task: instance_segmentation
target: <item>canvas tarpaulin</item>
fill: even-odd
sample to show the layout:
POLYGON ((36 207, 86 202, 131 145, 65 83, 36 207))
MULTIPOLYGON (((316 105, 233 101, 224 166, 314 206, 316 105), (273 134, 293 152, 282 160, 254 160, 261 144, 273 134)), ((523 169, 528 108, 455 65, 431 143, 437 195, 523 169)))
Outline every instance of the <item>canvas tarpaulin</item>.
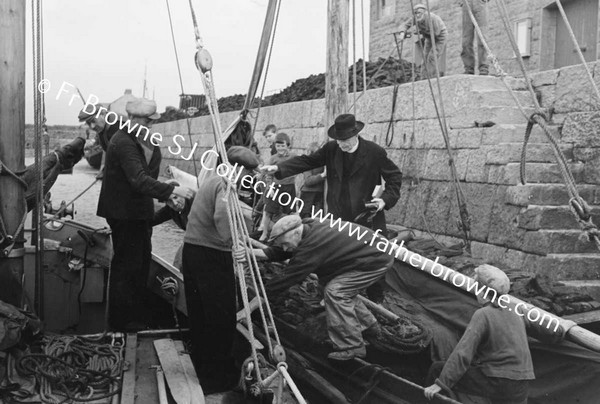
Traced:
MULTIPOLYGON (((392 293, 386 293, 385 304, 393 311, 417 316, 432 329, 433 337, 431 348, 432 360, 445 360, 459 341, 473 314, 480 306, 474 296, 460 290, 418 269, 413 268, 404 263, 397 261, 392 269, 387 273, 386 282, 392 293)), ((585 403, 598 403, 600 395, 600 354, 566 341, 558 343, 546 343, 530 338, 530 346, 536 378, 530 385, 529 403, 585 403)))

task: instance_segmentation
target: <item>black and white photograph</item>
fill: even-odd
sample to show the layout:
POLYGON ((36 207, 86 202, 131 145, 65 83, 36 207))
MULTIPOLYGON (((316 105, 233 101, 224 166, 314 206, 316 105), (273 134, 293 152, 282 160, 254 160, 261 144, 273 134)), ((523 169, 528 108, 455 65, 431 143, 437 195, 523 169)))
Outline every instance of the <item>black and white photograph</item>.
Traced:
POLYGON ((0 0, 0 403, 59 404, 597 404, 600 397, 600 0, 0 0))

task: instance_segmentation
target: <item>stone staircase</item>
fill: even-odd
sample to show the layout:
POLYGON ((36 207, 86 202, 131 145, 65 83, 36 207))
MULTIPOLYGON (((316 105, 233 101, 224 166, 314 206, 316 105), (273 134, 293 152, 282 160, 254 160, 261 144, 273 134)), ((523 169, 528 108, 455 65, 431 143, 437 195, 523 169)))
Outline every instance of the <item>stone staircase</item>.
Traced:
MULTIPOLYGON (((442 79, 442 90, 457 170, 462 183, 472 221, 473 254, 505 268, 546 274, 555 279, 564 280, 600 280, 600 253, 581 231, 568 206, 569 199, 550 142, 539 126, 535 126, 529 139, 525 161, 526 185, 520 185, 520 164, 526 121, 509 92, 497 77, 454 76, 442 79), (489 127, 479 127, 485 122, 494 124, 489 127)), ((432 232, 460 238, 460 232, 455 222, 459 216, 451 186, 446 152, 440 135, 434 133, 435 127, 430 125, 428 134, 415 133, 414 139, 395 145, 399 149, 403 173, 409 177, 420 177, 420 190, 415 185, 403 186, 400 204, 410 212, 391 217, 397 223, 423 231, 428 227, 432 232), (420 208, 429 222, 426 227, 420 216, 411 212, 420 208), (425 164, 419 164, 418 158, 424 159, 425 164)), ((563 116, 559 123, 550 123, 550 129, 568 163, 581 195, 592 208, 593 221, 600 226, 600 143, 589 139, 581 132, 582 121, 563 116)), ((513 80, 516 96, 529 115, 535 110, 529 94, 522 82, 513 80)), ((415 121, 420 122, 433 118, 428 100, 419 100, 420 109, 415 121)), ((423 88, 421 93, 424 98, 431 98, 427 89, 423 88)))

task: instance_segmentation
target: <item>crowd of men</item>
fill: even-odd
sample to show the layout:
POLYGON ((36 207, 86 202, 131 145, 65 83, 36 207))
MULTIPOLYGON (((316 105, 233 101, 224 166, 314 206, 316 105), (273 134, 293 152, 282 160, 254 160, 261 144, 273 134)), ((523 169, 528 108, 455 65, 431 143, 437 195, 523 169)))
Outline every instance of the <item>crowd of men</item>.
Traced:
MULTIPOLYGON (((96 130, 106 151, 106 158, 97 214, 105 218, 111 229, 114 254, 111 265, 109 314, 111 328, 118 330, 136 330, 151 324, 151 319, 143 316, 152 300, 145 286, 150 262, 152 226, 172 218, 185 232, 181 267, 185 284, 186 301, 192 344, 192 358, 205 393, 230 390, 237 384, 239 373, 232 353, 237 312, 234 260, 244 262, 248 246, 233 245, 225 198, 228 180, 218 175, 208 176, 196 193, 171 181, 158 181, 161 149, 126 129, 116 129, 103 122, 102 116, 81 114, 79 118, 96 130), (153 199, 166 202, 166 207, 155 212, 153 199)), ((300 216, 300 212, 288 212, 273 218, 274 226, 262 229, 268 236, 268 247, 253 250, 258 260, 289 261, 284 275, 266 284, 268 295, 276 294, 302 281, 310 274, 316 274, 323 288, 328 333, 332 348, 329 360, 344 361, 367 356, 365 336, 379 337, 382 329, 374 316, 357 297, 360 292, 382 279, 393 264, 395 258, 325 223, 300 216)), ((365 125, 349 113, 337 117, 327 133, 331 140, 318 147, 314 144, 307 154, 296 156, 289 155, 290 137, 269 126, 264 136, 272 145, 270 164, 262 164, 255 150, 241 146, 229 146, 227 153, 228 164, 242 166, 250 172, 273 177, 279 187, 286 187, 285 179, 304 172, 322 179, 311 184, 327 183, 326 204, 333 217, 353 223, 367 234, 366 239, 386 238, 387 231, 384 211, 393 208, 399 199, 402 177, 400 170, 381 146, 360 136, 365 125), (371 210, 370 221, 361 222, 364 212, 371 210)), ((446 363, 434 363, 430 372, 431 385, 424 392, 429 399, 442 390, 452 394, 453 389, 486 396, 498 401, 508 398, 514 402, 527 402, 527 381, 534 377, 522 319, 501 309, 492 302, 481 300, 484 307, 476 312, 465 334, 446 363)), ((133 98, 125 107, 129 121, 149 128, 157 117, 155 101, 133 98)), ((508 293, 509 283, 505 274, 494 268, 482 268, 477 274, 478 280, 501 293, 508 293)))

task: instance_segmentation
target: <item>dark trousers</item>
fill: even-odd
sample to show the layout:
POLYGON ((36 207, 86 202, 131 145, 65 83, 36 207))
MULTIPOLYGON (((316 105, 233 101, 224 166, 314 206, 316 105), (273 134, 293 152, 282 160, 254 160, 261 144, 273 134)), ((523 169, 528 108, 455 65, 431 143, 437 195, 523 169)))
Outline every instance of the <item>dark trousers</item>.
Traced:
POLYGON ((146 315, 150 297, 146 285, 151 257, 151 241, 152 229, 148 221, 138 220, 107 219, 112 233, 113 257, 111 263, 109 319, 111 328, 115 330, 124 330, 129 322, 149 323, 149 319, 146 315))
MULTIPOLYGON (((456 384, 453 389, 456 391, 488 398, 491 400, 492 404, 526 404, 528 396, 528 380, 514 380, 503 378, 486 376, 478 367, 470 367, 460 380, 456 384)), ((427 384, 430 385, 438 378, 445 364, 445 361, 436 361, 431 366, 427 378, 427 384)))
POLYGON ((315 213, 323 208, 323 192, 319 191, 301 191, 301 198, 304 203, 304 205, 300 215, 303 218, 309 218, 313 213, 313 206, 315 213))
POLYGON ((212 248, 185 243, 183 247, 182 264, 182 271, 184 278, 188 319, 191 332, 193 351, 192 357, 201 381, 208 379, 217 380, 226 380, 232 372, 237 373, 234 367, 232 351, 236 325, 236 292, 232 253, 221 251, 212 248))

